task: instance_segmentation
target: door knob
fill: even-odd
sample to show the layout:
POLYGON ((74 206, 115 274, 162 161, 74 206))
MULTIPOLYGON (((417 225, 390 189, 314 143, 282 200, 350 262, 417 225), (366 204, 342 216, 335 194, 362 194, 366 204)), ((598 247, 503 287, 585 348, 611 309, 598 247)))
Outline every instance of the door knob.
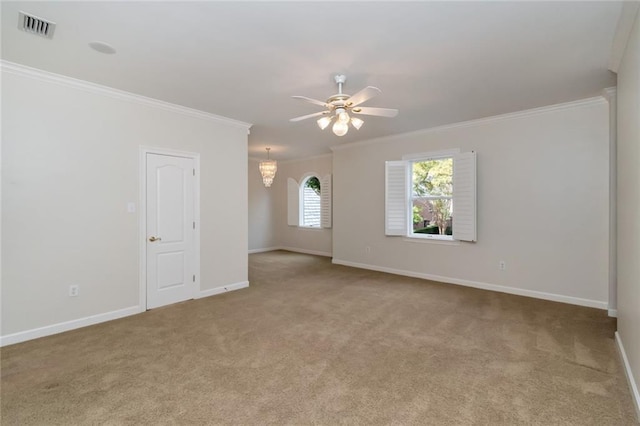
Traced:
POLYGON ((151 236, 150 238, 149 236, 149 241, 151 242, 160 241, 161 239, 161 237, 151 236))

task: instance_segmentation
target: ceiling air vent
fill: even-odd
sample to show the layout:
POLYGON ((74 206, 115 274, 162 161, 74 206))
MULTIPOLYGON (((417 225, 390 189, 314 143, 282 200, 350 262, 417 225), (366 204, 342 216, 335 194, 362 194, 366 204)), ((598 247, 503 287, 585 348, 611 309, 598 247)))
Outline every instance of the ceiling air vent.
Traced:
POLYGON ((20 11, 19 14, 19 19, 18 28, 26 32, 46 38, 51 39, 56 25, 54 22, 48 21, 30 14, 20 11))

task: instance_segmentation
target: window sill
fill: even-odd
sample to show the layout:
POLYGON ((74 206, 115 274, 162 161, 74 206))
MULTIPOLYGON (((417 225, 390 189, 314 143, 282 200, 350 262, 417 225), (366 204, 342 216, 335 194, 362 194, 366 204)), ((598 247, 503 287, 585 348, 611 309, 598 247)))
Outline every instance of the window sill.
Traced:
POLYGON ((460 245, 460 241, 451 239, 432 238, 426 237, 407 236, 403 237, 403 241, 416 243, 438 244, 443 245, 460 245))
POLYGON ((326 228, 319 227, 303 226, 298 226, 298 229, 302 230, 311 231, 320 231, 326 228))

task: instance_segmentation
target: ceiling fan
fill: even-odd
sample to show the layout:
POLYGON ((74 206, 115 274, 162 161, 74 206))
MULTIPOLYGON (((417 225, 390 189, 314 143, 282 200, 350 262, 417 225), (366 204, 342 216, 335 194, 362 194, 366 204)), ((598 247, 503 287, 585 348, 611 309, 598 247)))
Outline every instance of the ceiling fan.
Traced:
POLYGON ((381 93, 381 90, 373 86, 369 86, 351 96, 342 92, 343 85, 346 81, 346 75, 336 75, 334 78, 338 88, 338 93, 329 97, 325 102, 303 96, 292 96, 293 98, 303 100, 307 102, 325 107, 325 111, 310 114, 290 119, 291 122, 301 121, 310 118, 322 116, 317 121, 318 126, 323 130, 335 119, 335 122, 332 128, 334 134, 341 136, 345 135, 348 131, 349 127, 349 123, 354 127, 359 130, 364 123, 362 119, 352 115, 366 115, 388 117, 394 117, 398 115, 398 109, 367 107, 361 107, 360 105, 369 99, 381 93))

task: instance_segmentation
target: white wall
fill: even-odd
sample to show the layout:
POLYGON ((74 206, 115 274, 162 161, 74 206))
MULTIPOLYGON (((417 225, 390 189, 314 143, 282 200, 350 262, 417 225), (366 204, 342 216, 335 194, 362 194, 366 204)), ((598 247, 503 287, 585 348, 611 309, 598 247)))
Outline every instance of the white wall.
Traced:
POLYGON ((640 16, 636 13, 635 21, 618 71, 617 108, 617 148, 618 152, 617 177, 617 255, 618 331, 627 359, 627 371, 634 383, 636 407, 640 411, 640 396, 638 392, 640 384, 640 217, 638 213, 640 209, 640 16))
MULTIPOLYGON (((261 250, 276 247, 278 244, 276 236, 275 206, 274 202, 275 182, 270 188, 266 188, 263 184, 261 175, 259 171, 259 159, 254 159, 250 158, 248 164, 248 194, 249 198, 248 225, 248 245, 249 251, 261 250)), ((280 179, 277 171, 275 179, 280 179)))
POLYGON ((608 297, 609 191, 609 115, 607 103, 602 97, 584 101, 435 129, 334 148, 334 218, 333 251, 334 262, 425 277, 602 308, 606 310, 608 297), (386 160, 399 160, 405 154, 452 149, 477 152, 478 170, 478 242, 450 244, 408 240, 401 237, 385 237, 384 232, 384 164, 386 160), (506 260, 507 271, 499 271, 499 260, 506 260))
POLYGON ((319 179, 332 173, 332 155, 325 155, 305 159, 279 162, 276 179, 274 183, 275 191, 277 239, 278 245, 284 248, 294 250, 330 256, 332 252, 332 229, 317 229, 301 228, 287 225, 287 180, 289 176, 299 182, 306 173, 314 172, 319 179))
POLYGON ((2 257, 2 336, 89 317, 139 307, 139 264, 138 215, 127 213, 127 202, 139 202, 139 146, 143 145, 201 153, 201 291, 247 281, 247 128, 244 124, 123 94, 46 73, 32 72, 4 63, 2 71, 2 257), (67 296, 70 283, 80 285, 80 295, 74 299, 67 296))

